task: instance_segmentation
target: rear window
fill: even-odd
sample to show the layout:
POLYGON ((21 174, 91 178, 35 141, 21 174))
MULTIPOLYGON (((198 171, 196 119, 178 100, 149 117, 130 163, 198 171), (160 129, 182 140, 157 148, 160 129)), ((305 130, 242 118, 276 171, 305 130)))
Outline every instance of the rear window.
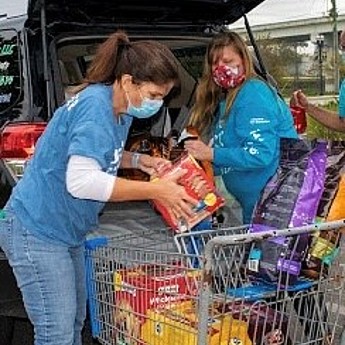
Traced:
POLYGON ((181 64, 194 79, 197 80, 201 77, 203 70, 204 61, 206 52, 206 45, 197 45, 199 46, 194 46, 183 48, 174 49, 173 51, 175 55, 181 64))
MULTIPOLYGON (((80 39, 73 42, 70 40, 66 42, 63 41, 58 44, 58 52, 59 66, 64 86, 69 86, 79 84, 85 75, 87 68, 92 60, 94 54, 100 41, 96 42, 89 38, 84 40, 84 41, 80 39)), ((168 40, 160 39, 160 41, 170 47, 170 48, 178 59, 185 70, 196 80, 201 76, 206 48, 206 42, 204 41, 181 39, 168 40)))
POLYGON ((0 115, 11 109, 19 100, 21 92, 21 64, 19 44, 19 37, 17 31, 13 29, 8 29, 4 30, 0 30, 0 115))
MULTIPOLYGON (((189 107, 193 99, 196 84, 202 73, 208 39, 204 38, 180 37, 159 37, 158 40, 168 46, 178 59, 181 65, 180 71, 181 85, 181 93, 176 97, 170 97, 168 104, 170 108, 180 109, 183 105, 189 107)), ((74 40, 70 38, 68 40, 62 39, 57 44, 58 67, 60 71, 62 85, 65 91, 65 97, 68 97, 69 87, 77 85, 82 81, 85 76, 86 71, 96 51, 97 47, 102 40, 101 38, 84 37, 84 38, 78 37, 74 40)))
MULTIPOLYGON (((161 117, 164 112, 168 112, 173 125, 182 112, 186 117, 194 101, 195 91, 198 79, 202 76, 204 60, 208 38, 195 37, 181 37, 171 36, 169 37, 157 37, 156 39, 170 48, 180 63, 180 67, 179 71, 181 80, 180 89, 173 92, 165 99, 165 104, 161 111, 149 119, 145 120, 134 120, 132 127, 132 132, 148 132, 161 117)), ((62 103, 66 98, 70 97, 69 88, 79 84, 85 76, 86 71, 95 54, 97 47, 103 40, 100 38, 87 37, 83 38, 79 36, 74 40, 70 38, 66 39, 62 38, 57 44, 57 48, 58 68, 60 72, 61 80, 64 93, 62 103)), ((131 39, 146 39, 141 37, 131 39)))

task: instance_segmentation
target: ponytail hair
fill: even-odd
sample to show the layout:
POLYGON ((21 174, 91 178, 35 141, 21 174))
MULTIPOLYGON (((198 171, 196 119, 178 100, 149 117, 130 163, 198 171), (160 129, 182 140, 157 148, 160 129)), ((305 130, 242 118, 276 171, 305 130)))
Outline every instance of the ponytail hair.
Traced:
POLYGON ((98 47, 97 51, 87 71, 86 76, 81 85, 73 88, 71 92, 75 94, 81 91, 91 84, 101 83, 109 85, 114 83, 115 81, 119 81, 124 74, 130 74, 133 78, 133 82, 140 84, 142 82, 152 82, 158 85, 163 85, 172 82, 177 86, 179 81, 178 64, 176 59, 168 47, 156 41, 146 40, 130 42, 128 36, 122 31, 117 31, 98 47))

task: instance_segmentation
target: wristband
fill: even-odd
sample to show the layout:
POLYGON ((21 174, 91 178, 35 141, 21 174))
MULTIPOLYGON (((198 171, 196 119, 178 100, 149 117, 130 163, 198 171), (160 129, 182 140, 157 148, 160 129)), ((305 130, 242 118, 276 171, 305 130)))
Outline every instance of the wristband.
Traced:
POLYGON ((139 161, 141 154, 137 152, 134 152, 132 155, 131 160, 131 164, 132 168, 137 169, 139 164, 139 161))

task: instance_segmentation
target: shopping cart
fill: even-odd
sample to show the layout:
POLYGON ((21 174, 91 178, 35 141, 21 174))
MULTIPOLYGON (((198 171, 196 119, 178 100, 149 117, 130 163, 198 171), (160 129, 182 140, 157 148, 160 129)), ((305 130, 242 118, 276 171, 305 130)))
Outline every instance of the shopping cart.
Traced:
POLYGON ((283 237, 291 239, 296 247, 300 237, 332 230, 340 234, 339 229, 344 226, 345 221, 337 221, 297 228, 263 232, 258 234, 249 234, 246 227, 230 228, 226 227, 176 235, 162 231, 145 231, 140 234, 107 238, 94 238, 86 242, 88 290, 91 322, 93 335, 102 345, 159 345, 163 344, 198 345, 298 345, 345 344, 343 331, 344 319, 342 301, 344 297, 345 267, 341 265, 343 244, 338 240, 337 255, 332 258, 332 262, 323 263, 317 278, 312 279, 301 276, 292 283, 287 284, 290 273, 277 268, 276 281, 270 282, 261 279, 251 268, 251 253, 263 242, 274 241, 283 237))

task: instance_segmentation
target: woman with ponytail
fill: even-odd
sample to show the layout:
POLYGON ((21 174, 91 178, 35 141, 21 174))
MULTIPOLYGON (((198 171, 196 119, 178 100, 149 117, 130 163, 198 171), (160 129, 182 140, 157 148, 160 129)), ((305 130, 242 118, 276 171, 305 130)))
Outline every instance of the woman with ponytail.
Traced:
POLYGON ((267 182, 277 169, 279 160, 280 138, 297 138, 293 123, 293 118, 287 106, 278 95, 275 89, 257 76, 254 70, 251 55, 245 43, 239 35, 233 32, 224 32, 215 36, 209 44, 205 59, 204 72, 197 89, 196 96, 196 102, 192 110, 191 124, 203 135, 204 141, 189 141, 184 145, 196 159, 213 162, 214 174, 220 176, 228 192, 238 200, 242 208, 243 220, 245 224, 250 222, 254 206, 267 182))
POLYGON ((37 144, 34 155, 25 170, 24 175, 14 189, 5 209, 5 218, 0 221, 0 245, 8 258, 23 296, 24 304, 35 331, 35 345, 81 345, 81 332, 86 312, 86 296, 84 260, 84 240, 87 233, 97 227, 99 213, 106 202, 155 199, 167 205, 175 216, 187 218, 192 215, 192 207, 196 203, 177 182, 182 173, 154 183, 128 180, 117 177, 118 168, 138 168, 152 174, 159 164, 170 164, 162 159, 126 152, 124 148, 132 118, 146 118, 155 114, 163 104, 163 99, 178 82, 178 67, 174 56, 166 46, 152 41, 130 41, 124 32, 116 32, 100 46, 82 84, 73 90, 74 96, 57 110, 37 144))

